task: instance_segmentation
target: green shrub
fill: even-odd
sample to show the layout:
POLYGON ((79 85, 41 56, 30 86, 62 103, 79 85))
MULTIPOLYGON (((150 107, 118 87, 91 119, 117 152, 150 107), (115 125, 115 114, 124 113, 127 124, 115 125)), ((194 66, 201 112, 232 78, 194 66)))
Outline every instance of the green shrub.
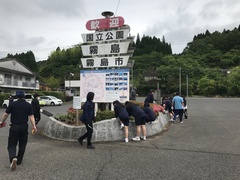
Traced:
POLYGON ((108 119, 115 118, 115 116, 114 111, 106 110, 104 111, 97 111, 96 121, 99 121, 108 119))
POLYGON ((11 94, 12 93, 3 93, 5 94, 0 94, 0 107, 2 107, 2 104, 4 100, 8 99, 11 94))

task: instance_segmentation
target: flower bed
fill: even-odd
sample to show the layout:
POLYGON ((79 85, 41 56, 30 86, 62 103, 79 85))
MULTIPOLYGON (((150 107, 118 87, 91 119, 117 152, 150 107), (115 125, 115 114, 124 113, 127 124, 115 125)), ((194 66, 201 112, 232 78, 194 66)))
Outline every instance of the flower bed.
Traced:
MULTIPOLYGON (((71 125, 76 125, 77 113, 78 112, 78 116, 79 118, 82 114, 82 110, 77 110, 72 107, 69 107, 67 111, 67 115, 58 115, 54 117, 57 120, 65 123, 71 125)), ((108 119, 116 118, 115 117, 114 111, 106 110, 104 111, 97 111, 96 120, 97 122, 100 121, 108 119)), ((164 113, 164 109, 161 105, 154 103, 150 103, 150 107, 152 108, 156 115, 157 116, 158 116, 160 112, 164 113)), ((135 101, 130 101, 136 105, 141 107, 142 108, 144 107, 144 103, 135 101)), ((78 125, 82 125, 83 123, 80 121, 78 121, 78 125)), ((132 117, 130 117, 130 120, 134 120, 134 118, 132 117)))

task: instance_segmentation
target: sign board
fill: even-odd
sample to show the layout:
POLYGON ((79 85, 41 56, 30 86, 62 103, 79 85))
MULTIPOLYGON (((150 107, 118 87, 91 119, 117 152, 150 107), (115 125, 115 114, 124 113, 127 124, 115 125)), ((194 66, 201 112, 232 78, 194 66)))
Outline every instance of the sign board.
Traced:
POLYGON ((89 42, 101 42, 105 41, 120 40, 127 39, 128 35, 130 31, 130 29, 126 29, 122 30, 116 30, 108 31, 104 31, 93 33, 82 34, 82 38, 84 43, 89 42))
POLYGON ((82 52, 84 57, 85 56, 104 55, 115 54, 122 54, 127 53, 129 44, 131 42, 122 42, 118 43, 114 43, 102 44, 84 45, 81 46, 82 52))
MULTIPOLYGON (((116 100, 118 100, 123 103, 129 100, 129 69, 105 69, 103 70, 81 70, 80 73, 81 82, 80 87, 80 91, 81 97, 86 97, 88 92, 94 92, 95 96, 94 97, 94 102, 112 102, 116 100)), ((87 99, 81 99, 84 101, 87 99)))
POLYGON ((127 61, 128 63, 129 56, 112 56, 110 57, 98 57, 82 58, 81 59, 82 64, 83 68, 90 68, 107 67, 118 67, 127 66, 127 61))
POLYGON ((79 96, 74 96, 73 99, 73 108, 76 109, 81 109, 81 97, 79 96))
POLYGON ((106 29, 117 28, 122 27, 124 23, 124 19, 120 16, 118 16, 116 17, 106 18, 90 20, 86 23, 86 26, 87 30, 102 30, 106 29))

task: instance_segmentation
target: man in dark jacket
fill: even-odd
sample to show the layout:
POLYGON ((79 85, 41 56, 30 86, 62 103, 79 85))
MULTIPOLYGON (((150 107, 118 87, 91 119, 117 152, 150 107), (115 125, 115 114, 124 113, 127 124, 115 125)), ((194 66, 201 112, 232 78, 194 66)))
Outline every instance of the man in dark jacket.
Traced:
POLYGON ((5 124, 6 119, 8 118, 9 114, 11 114, 10 122, 11 121, 9 132, 8 145, 9 159, 11 164, 10 166, 11 170, 15 170, 17 166, 21 164, 22 162, 26 147, 28 138, 28 120, 29 118, 32 124, 32 131, 36 133, 37 129, 35 125, 35 121, 32 108, 30 104, 24 100, 25 96, 25 95, 23 91, 17 91, 16 94, 18 100, 11 103, 9 105, 4 113, 2 122, 0 122, 0 125, 5 124), (16 148, 18 143, 19 147, 18 152, 18 154, 16 148))

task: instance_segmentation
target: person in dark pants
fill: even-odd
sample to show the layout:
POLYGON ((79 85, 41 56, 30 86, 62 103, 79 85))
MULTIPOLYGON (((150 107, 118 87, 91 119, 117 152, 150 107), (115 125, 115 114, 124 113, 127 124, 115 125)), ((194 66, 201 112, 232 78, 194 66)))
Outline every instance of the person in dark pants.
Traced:
POLYGON ((168 111, 170 117, 170 121, 174 123, 173 116, 174 118, 174 113, 172 107, 172 103, 171 98, 172 100, 171 96, 169 99, 166 95, 166 97, 164 97, 163 102, 163 106, 165 109, 165 111, 168 111))
POLYGON ((33 109, 34 115, 35 120, 36 124, 37 125, 41 119, 40 108, 41 110, 38 99, 39 95, 38 94, 34 94, 34 98, 31 103, 33 109))
POLYGON ((89 149, 93 149, 96 147, 92 146, 91 140, 93 131, 93 122, 95 122, 95 118, 94 114, 95 107, 93 101, 94 97, 94 93, 93 92, 89 92, 87 95, 87 99, 83 106, 83 112, 80 118, 81 121, 85 124, 87 131, 84 135, 78 138, 78 142, 82 145, 83 145, 83 141, 86 137, 87 139, 87 148, 89 149))
POLYGON ((136 101, 136 92, 134 88, 132 88, 130 95, 130 100, 132 100, 136 101))
POLYGON ((150 109, 150 106, 148 102, 145 102, 144 104, 144 108, 143 109, 146 115, 146 121, 147 123, 151 123, 151 122, 155 121, 155 120, 157 117, 152 109, 151 107, 150 109))
POLYGON ((10 95, 9 100, 9 104, 13 102, 14 100, 12 96, 13 95, 10 95))
POLYGON ((122 123, 124 124, 125 134, 125 142, 128 142, 129 141, 128 136, 129 119, 129 115, 124 105, 122 104, 117 100, 113 102, 114 108, 115 117, 119 119, 121 122, 122 123))
POLYGON ((174 113, 174 117, 173 119, 175 123, 176 117, 178 115, 179 115, 180 123, 183 123, 182 117, 183 115, 183 98, 179 96, 179 93, 177 92, 172 101, 173 109, 174 113))
POLYGON ((141 131, 142 130, 143 137, 141 138, 144 140, 146 140, 146 125, 145 127, 146 121, 146 115, 144 111, 138 106, 128 101, 125 102, 126 109, 129 115, 129 116, 133 116, 135 120, 136 128, 136 137, 132 138, 134 141, 140 141, 140 137, 141 131))
POLYGON ((186 96, 183 96, 183 111, 185 119, 189 118, 188 117, 187 107, 187 103, 186 96))
POLYGON ((10 113, 11 115, 10 121, 11 121, 9 132, 8 143, 8 147, 9 159, 11 164, 10 166, 11 170, 15 170, 17 166, 21 164, 22 162, 26 147, 28 139, 28 120, 29 118, 32 124, 32 131, 36 133, 37 129, 35 125, 35 121, 32 108, 30 104, 24 100, 25 95, 23 91, 17 91, 16 94, 18 100, 14 102, 10 103, 10 104, 7 108, 3 116, 3 119, 1 123, 0 121, 0 125, 5 123, 5 122, 8 117, 10 113), (18 154, 16 148, 18 143, 19 147, 18 152, 18 154))

